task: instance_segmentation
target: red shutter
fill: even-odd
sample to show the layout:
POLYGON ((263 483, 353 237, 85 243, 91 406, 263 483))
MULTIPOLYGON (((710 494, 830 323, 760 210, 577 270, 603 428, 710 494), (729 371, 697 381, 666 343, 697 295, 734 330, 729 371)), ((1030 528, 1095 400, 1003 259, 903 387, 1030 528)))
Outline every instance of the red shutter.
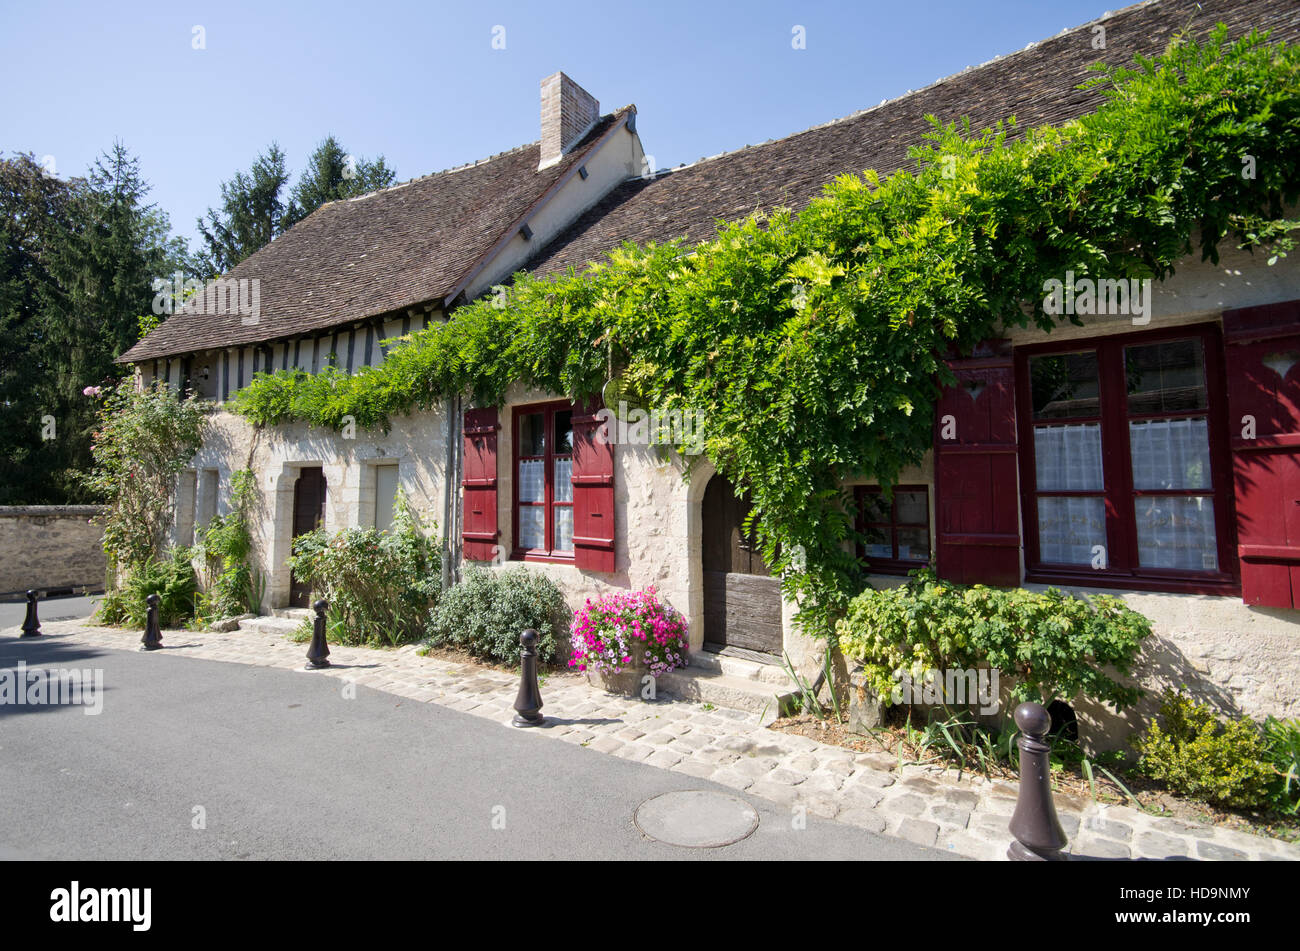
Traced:
POLYGON ((595 414, 599 404, 593 403, 585 406, 576 406, 572 418, 573 442, 572 477, 574 508, 574 550, 576 567, 588 571, 611 572, 615 570, 614 463, 612 435, 599 435, 603 422, 595 414))
POLYGON ((464 558, 476 561, 493 561, 499 536, 497 525, 497 479, 498 409, 492 407, 467 410, 464 414, 463 530, 462 534, 464 558))
POLYGON ((1300 604, 1300 300, 1278 304, 1228 311, 1223 313, 1237 530, 1243 601, 1250 605, 1291 608, 1300 604))
POLYGON ((958 382, 943 392, 936 409, 935 453, 937 570, 941 577, 954 582, 1012 586, 1020 584, 1020 554, 1019 505, 1013 363, 1008 349, 999 340, 980 345, 973 357, 948 361, 958 382))

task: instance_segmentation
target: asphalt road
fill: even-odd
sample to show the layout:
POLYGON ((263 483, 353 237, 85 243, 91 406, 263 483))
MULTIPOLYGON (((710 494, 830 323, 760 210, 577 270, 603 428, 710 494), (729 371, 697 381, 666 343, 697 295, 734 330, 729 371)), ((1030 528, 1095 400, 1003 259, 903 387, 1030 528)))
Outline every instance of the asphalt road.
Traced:
POLYGON ((758 829, 746 840, 718 849, 685 849, 645 838, 632 822, 638 804, 665 791, 688 788, 735 792, 685 775, 620 759, 545 736, 543 729, 519 730, 433 704, 415 702, 358 686, 349 700, 337 679, 312 674, 156 654, 88 648, 59 639, 21 641, 8 633, 0 638, 0 672, 17 664, 103 670, 103 712, 89 716, 78 706, 0 705, 0 859, 141 859, 947 859, 946 853, 809 816, 805 829, 793 829, 789 810, 746 796, 761 814, 758 829))
MULTIPOLYGON (((75 620, 89 617, 95 610, 102 596, 101 595, 60 597, 41 601, 38 606, 38 616, 42 622, 60 620, 75 620)), ((21 625, 25 617, 26 609, 26 601, 16 601, 0 602, 0 629, 21 625)))

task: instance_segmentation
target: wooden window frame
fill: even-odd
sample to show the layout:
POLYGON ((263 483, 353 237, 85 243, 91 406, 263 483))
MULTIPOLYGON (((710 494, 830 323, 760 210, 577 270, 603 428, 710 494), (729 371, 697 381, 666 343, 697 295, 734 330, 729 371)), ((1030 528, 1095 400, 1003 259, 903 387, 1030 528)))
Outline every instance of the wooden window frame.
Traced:
MULTIPOLYGON (((575 502, 556 502, 554 476, 556 458, 567 458, 564 454, 555 453, 555 436, 554 423, 556 412, 575 412, 575 406, 569 401, 562 400, 544 403, 521 405, 512 408, 511 468, 512 500, 511 510, 512 522, 512 560, 559 563, 573 563, 576 557, 573 550, 555 551, 555 508, 574 508, 575 502), (519 464, 522 459, 544 458, 544 503, 521 503, 519 495, 519 464), (520 546, 519 520, 520 510, 523 506, 544 508, 544 549, 525 549, 520 546), (543 423, 546 440, 544 456, 520 456, 520 423, 523 416, 543 414, 543 423)), ((571 451, 567 456, 572 462, 573 455, 571 451)))
POLYGON ((864 500, 867 495, 883 495, 882 487, 874 485, 858 485, 854 487, 854 497, 857 504, 856 528, 859 533, 865 536, 868 525, 888 528, 894 557, 886 559, 869 557, 864 543, 860 539, 856 546, 859 559, 865 566, 868 574, 906 575, 910 571, 932 565, 934 557, 934 537, 931 527, 931 495, 930 486, 925 484, 901 484, 894 486, 890 503, 889 522, 866 522, 864 500), (930 554, 925 560, 897 558, 899 528, 921 528, 925 530, 930 554), (925 497, 925 523, 898 523, 897 492, 922 492, 925 497))
MULTIPOLYGON (((1218 324, 1193 324, 1178 327, 1084 338, 1077 341, 1033 345, 1015 348, 1017 423, 1019 442, 1020 487, 1026 582, 1212 595, 1240 594, 1240 580, 1235 537, 1235 511, 1228 428, 1223 344, 1218 324), (1036 473, 1029 358, 1090 352, 1097 354, 1100 416, 1050 422, 1099 422, 1101 429, 1107 565, 1104 569, 1042 562, 1039 551, 1036 473), (1129 413, 1123 348, 1186 339, 1200 339, 1204 357, 1211 486, 1209 490, 1134 490, 1129 433, 1129 418, 1151 418, 1162 414, 1129 413), (1214 500, 1217 571, 1205 571, 1140 567, 1134 498, 1139 494, 1208 496, 1214 500)), ((1167 414, 1178 417, 1201 415, 1201 410, 1167 414)), ((1053 496, 1077 493, 1051 492, 1053 496)))

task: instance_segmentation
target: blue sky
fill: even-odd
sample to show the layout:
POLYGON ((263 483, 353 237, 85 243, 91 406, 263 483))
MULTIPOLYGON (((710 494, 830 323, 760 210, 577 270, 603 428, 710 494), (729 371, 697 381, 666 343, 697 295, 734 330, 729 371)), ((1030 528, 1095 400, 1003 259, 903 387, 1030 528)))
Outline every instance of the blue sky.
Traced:
POLYGON ((155 201, 171 216, 174 231, 193 240, 195 218, 219 199, 219 183, 245 167, 274 139, 296 174, 316 142, 332 132, 354 155, 384 155, 402 181, 498 152, 538 138, 538 81, 561 68, 599 99, 604 110, 635 102, 642 141, 661 169, 787 134, 877 103, 1099 16, 1109 8, 1104 0, 968 0, 839 3, 785 2, 506 3, 262 2, 0 2, 0 151, 53 156, 57 175, 82 174, 95 156, 119 138, 140 158, 155 201), (797 24, 806 30, 806 49, 792 49, 792 30, 797 24), (505 50, 491 48, 495 26, 505 27, 505 50), (194 49, 194 27, 203 27, 205 49, 194 49))

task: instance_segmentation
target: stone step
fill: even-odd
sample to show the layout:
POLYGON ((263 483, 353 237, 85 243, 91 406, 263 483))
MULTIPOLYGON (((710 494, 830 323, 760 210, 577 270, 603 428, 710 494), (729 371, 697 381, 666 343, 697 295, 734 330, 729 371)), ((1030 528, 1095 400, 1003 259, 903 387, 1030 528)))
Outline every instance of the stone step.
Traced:
POLYGON ((790 688, 784 687, 750 678, 728 675, 695 664, 693 659, 691 666, 658 677, 657 690, 679 698, 711 703, 718 706, 761 714, 764 722, 769 722, 777 717, 790 688))
POLYGON ((299 621, 309 619, 314 615, 310 608, 292 607, 285 608, 273 608, 271 611, 271 616, 299 621))
POLYGON ((302 620, 271 615, 272 616, 262 616, 241 621, 238 628, 242 631, 282 636, 291 634, 301 627, 302 620))
POLYGON ((695 651, 690 654, 689 659, 690 666, 716 675, 754 681, 780 688, 784 691, 793 690, 794 686, 779 659, 773 658, 773 662, 757 661, 746 658, 708 651, 695 651))

